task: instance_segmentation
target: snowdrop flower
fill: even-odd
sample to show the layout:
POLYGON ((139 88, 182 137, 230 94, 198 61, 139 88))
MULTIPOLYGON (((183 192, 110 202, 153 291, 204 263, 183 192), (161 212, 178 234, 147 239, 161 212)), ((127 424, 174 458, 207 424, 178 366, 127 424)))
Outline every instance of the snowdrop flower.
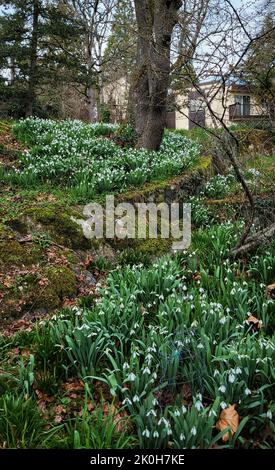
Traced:
POLYGON ((220 317, 219 323, 223 325, 226 323, 226 317, 222 317, 221 319, 220 317))
POLYGON ((270 419, 271 421, 272 417, 272 413, 271 410, 268 410, 266 414, 266 417, 270 419))
POLYGON ((246 388, 244 393, 245 393, 246 396, 251 395, 252 392, 251 391, 249 388, 246 388))
POLYGON ((133 402, 137 402, 141 400, 140 399, 138 395, 135 395, 133 398, 133 402))
POLYGON ((130 373, 128 376, 127 381, 131 381, 134 382, 136 378, 136 375, 134 373, 130 373))
POLYGON ((128 398, 125 398, 122 403, 122 405, 123 405, 127 404, 132 405, 132 401, 128 398))
POLYGON ((226 387, 223 385, 221 385, 218 389, 221 393, 225 393, 226 391, 226 387))
POLYGON ((185 436, 182 432, 180 435, 180 439, 181 441, 185 440, 185 436))
POLYGON ((234 382, 236 378, 234 374, 229 374, 229 381, 230 383, 234 383, 234 382))
POLYGON ((148 411, 146 415, 148 418, 151 414, 152 415, 156 417, 157 415, 156 411, 152 409, 153 410, 148 411))
POLYGON ((158 431, 154 431, 153 436, 154 438, 158 438, 159 436, 159 435, 158 431))
POLYGON ((203 406, 201 402, 200 401, 196 401, 195 406, 198 411, 199 411, 204 408, 203 407, 203 406))
POLYGON ((158 423, 159 427, 162 423, 167 427, 171 426, 170 425, 169 421, 167 419, 163 417, 158 421, 158 423))
POLYGON ((197 349, 204 349, 204 347, 202 343, 200 343, 197 345, 197 349))
POLYGON ((242 374, 242 371, 240 367, 238 367, 235 369, 235 373, 238 375, 242 374))
POLYGON ((191 430, 192 431, 190 431, 193 436, 196 436, 197 432, 197 430, 195 426, 193 426, 191 430))
POLYGON ((150 436, 150 431, 146 428, 142 433, 142 435, 146 437, 147 438, 151 437, 150 436))
POLYGON ((214 377, 217 377, 215 376, 220 374, 219 370, 215 369, 214 372, 214 377))
POLYGON ((123 365, 123 370, 129 369, 130 367, 130 365, 129 364, 125 362, 123 365))
POLYGON ((226 409, 227 407, 227 403, 223 401, 220 403, 220 405, 222 409, 226 409))
POLYGON ((150 375, 151 373, 150 369, 147 367, 143 370, 143 374, 146 374, 150 375))
POLYGON ((187 408, 183 405, 181 409, 182 409, 182 414, 188 413, 187 412, 187 408))
POLYGON ((174 412, 174 416, 180 416, 180 412, 181 411, 177 410, 174 412))

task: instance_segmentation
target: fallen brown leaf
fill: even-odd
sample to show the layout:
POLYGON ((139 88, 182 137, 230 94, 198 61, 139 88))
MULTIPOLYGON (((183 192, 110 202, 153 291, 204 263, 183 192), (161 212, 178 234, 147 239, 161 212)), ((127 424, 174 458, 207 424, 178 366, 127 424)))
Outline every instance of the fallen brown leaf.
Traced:
MULTIPOLYGON (((236 410, 235 411, 236 404, 234 404, 221 411, 219 418, 219 419, 216 424, 216 428, 221 431, 222 431, 229 427, 231 430, 232 435, 236 433, 239 423, 239 416, 236 410)), ((222 438, 223 442, 227 442, 229 439, 229 432, 228 432, 224 434, 222 438)))
POLYGON ((256 330, 260 330, 262 327, 262 321, 256 318, 255 316, 251 315, 247 318, 248 325, 249 324, 254 326, 256 330))
POLYGON ((78 391, 80 391, 84 389, 84 383, 81 381, 73 379, 70 379, 70 380, 62 385, 62 388, 67 391, 73 392, 78 391))
POLYGON ((272 284, 268 286, 267 287, 267 293, 268 297, 272 298, 270 299, 275 299, 275 283, 272 284))
POLYGON ((189 385, 185 383, 186 384, 183 384, 182 389, 183 397, 186 405, 186 402, 189 402, 192 398, 192 393, 191 389, 189 385))
POLYGON ((49 280, 46 278, 41 278, 38 283, 39 285, 43 287, 48 285, 49 284, 49 280))

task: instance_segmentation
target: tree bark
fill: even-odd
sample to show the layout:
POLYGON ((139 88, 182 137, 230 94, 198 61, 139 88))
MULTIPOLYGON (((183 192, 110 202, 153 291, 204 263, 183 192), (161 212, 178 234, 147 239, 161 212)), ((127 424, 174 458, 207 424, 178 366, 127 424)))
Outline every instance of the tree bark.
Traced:
POLYGON ((34 0, 33 3, 32 28, 32 32, 30 44, 30 62, 29 75, 27 96, 25 113, 26 117, 33 115, 33 106, 35 98, 35 88, 37 80, 37 60, 38 38, 39 14, 40 10, 39 5, 39 0, 34 0))
POLYGON ((247 238, 246 239, 244 244, 240 246, 238 246, 231 251, 230 255, 235 258, 239 257, 245 254, 250 251, 254 250, 259 247, 259 246, 268 242, 274 239, 275 231, 275 223, 268 227, 247 238))
POLYGON ((87 90, 87 108, 88 112, 89 122, 95 123, 98 119, 98 115, 97 102, 98 102, 97 95, 97 91, 94 86, 89 86, 87 90))
POLYGON ((160 146, 166 121, 168 91, 170 71, 170 54, 171 38, 174 27, 177 21, 177 14, 182 2, 181 0, 135 0, 135 7, 138 29, 137 58, 137 67, 132 86, 133 94, 132 98, 135 127, 138 137, 138 141, 137 146, 153 150, 158 150, 160 146))

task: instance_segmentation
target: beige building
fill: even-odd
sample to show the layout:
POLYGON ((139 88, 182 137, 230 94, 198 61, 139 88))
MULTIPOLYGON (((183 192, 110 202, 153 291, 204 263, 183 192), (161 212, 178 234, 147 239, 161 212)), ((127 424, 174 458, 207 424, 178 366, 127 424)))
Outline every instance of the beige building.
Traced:
POLYGON ((110 113, 111 121, 118 123, 122 122, 126 119, 129 93, 130 84, 126 77, 122 77, 105 86, 102 91, 101 100, 107 107, 110 113))
POLYGON ((263 111, 256 103, 248 87, 244 85, 233 84, 222 87, 220 82, 214 81, 209 81, 199 85, 197 89, 191 89, 186 96, 177 96, 175 102, 175 110, 168 113, 167 120, 167 127, 178 129, 191 129, 197 125, 208 127, 220 126, 220 119, 227 125, 242 121, 248 121, 255 118, 259 118, 263 116, 263 111))
MULTIPOLYGON (((242 121, 248 121, 252 119, 264 117, 264 111, 257 105, 253 96, 249 89, 246 85, 236 84, 232 84, 222 87, 221 82, 212 80, 204 83, 200 83, 197 89, 193 88, 185 95, 177 95, 174 102, 173 111, 168 112, 167 117, 167 127, 175 129, 191 129, 198 125, 205 127, 221 126, 219 120, 222 119, 225 124, 230 125, 242 121), (207 104, 208 103, 212 111, 211 113, 207 104)), ((127 104, 129 93, 129 82, 126 78, 122 77, 105 87, 102 94, 102 100, 109 108, 112 122, 122 122, 126 119, 127 109, 127 104)))

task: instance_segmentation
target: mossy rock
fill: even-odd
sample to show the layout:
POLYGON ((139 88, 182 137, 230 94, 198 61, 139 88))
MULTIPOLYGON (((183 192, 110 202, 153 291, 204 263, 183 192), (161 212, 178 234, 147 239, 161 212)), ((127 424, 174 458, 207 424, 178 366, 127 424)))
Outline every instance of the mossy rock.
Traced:
POLYGON ((22 220, 17 218, 13 219, 12 219, 5 223, 11 228, 11 229, 23 235, 28 233, 28 227, 26 223, 22 220))
POLYGON ((174 177, 162 180, 158 180, 147 183, 140 187, 127 190, 127 191, 115 196, 116 202, 153 202, 157 203, 166 202, 174 202, 179 199, 182 193, 186 195, 192 195, 198 192, 201 184, 207 177, 211 169, 212 158, 208 156, 203 156, 189 168, 179 175, 174 177))
POLYGON ((4 264, 21 264, 23 259, 24 259, 25 252, 23 248, 19 242, 15 240, 6 240, 1 242, 0 243, 0 261, 4 264))
POLYGON ((63 300, 68 297, 74 297, 77 292, 77 282, 76 275, 67 267, 55 267, 51 266, 44 269, 41 275, 48 280, 48 285, 41 287, 37 285, 30 295, 31 302, 35 308, 44 308, 47 310, 53 310, 61 306, 63 300))
POLYGON ((140 252, 141 253, 146 254, 153 257, 158 256, 167 252, 170 250, 172 242, 171 239, 147 239, 145 240, 137 240, 136 246, 136 250, 140 252))
POLYGON ((50 284, 60 299, 62 300, 67 297, 70 297, 75 295, 77 291, 77 281, 76 276, 70 268, 66 267, 54 267, 50 266, 44 270, 45 277, 49 280, 50 284))
POLYGON ((28 215, 32 217, 36 222, 41 224, 51 235, 56 242, 67 247, 76 249, 81 248, 86 249, 90 247, 90 241, 85 238, 81 229, 71 218, 72 216, 79 218, 79 214, 73 211, 67 212, 58 208, 51 207, 49 208, 37 208, 28 210, 28 215))
POLYGON ((17 240, 13 239, 8 240, 0 241, 0 265, 16 265, 20 266, 25 265, 30 265, 38 263, 44 258, 43 250, 39 246, 31 244, 20 244, 17 240))
POLYGON ((61 301, 57 294, 53 288, 49 286, 45 287, 47 288, 37 290, 30 295, 30 303, 31 307, 36 309, 39 308, 44 308, 48 311, 49 310, 53 310, 57 308, 61 305, 61 301))
POLYGON ((0 225, 0 242, 5 241, 8 239, 13 239, 14 237, 14 235, 12 231, 8 229, 5 225, 1 224, 0 225))

